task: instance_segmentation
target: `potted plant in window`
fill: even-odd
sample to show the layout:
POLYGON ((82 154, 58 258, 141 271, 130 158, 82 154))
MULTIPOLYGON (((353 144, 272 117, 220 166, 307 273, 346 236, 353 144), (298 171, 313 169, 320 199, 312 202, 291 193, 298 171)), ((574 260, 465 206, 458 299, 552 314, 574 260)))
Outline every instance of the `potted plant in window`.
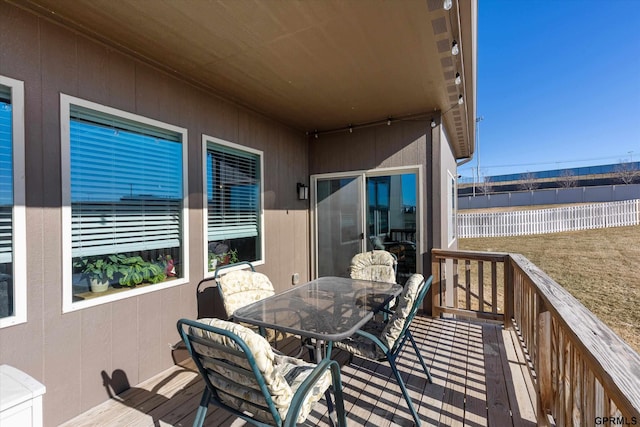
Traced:
POLYGON ((208 256, 209 264, 209 271, 215 270, 217 266, 232 264, 238 262, 239 260, 236 249, 233 249, 217 254, 213 252, 209 252, 208 256))
POLYGON ((82 273, 88 277, 91 291, 94 292, 104 292, 109 288, 110 281, 114 279, 114 273, 119 271, 118 261, 116 255, 111 255, 107 256, 101 256, 83 257, 74 262, 73 266, 81 269, 82 273))
POLYGON ((164 281, 167 277, 162 267, 155 263, 143 260, 141 256, 135 256, 129 257, 122 255, 118 255, 118 271, 121 275, 118 282, 120 286, 129 287, 134 287, 144 282, 154 284, 164 281))

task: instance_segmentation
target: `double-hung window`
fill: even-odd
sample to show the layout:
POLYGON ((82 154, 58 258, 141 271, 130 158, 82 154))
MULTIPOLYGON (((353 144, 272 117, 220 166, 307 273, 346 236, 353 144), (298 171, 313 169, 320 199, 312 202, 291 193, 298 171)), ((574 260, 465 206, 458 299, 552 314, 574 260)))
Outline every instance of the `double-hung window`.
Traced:
POLYGON ((257 263, 262 262, 264 252, 262 210, 262 172, 263 156, 262 152, 215 138, 203 135, 204 186, 206 190, 204 204, 204 220, 206 224, 206 272, 214 271, 217 266, 242 261, 257 263))
POLYGON ((64 311, 78 309, 186 282, 187 267, 186 190, 186 129, 181 128, 61 94, 63 183, 64 281, 64 311))
POLYGON ((27 318, 26 307, 26 256, 24 154, 24 82, 0 76, 0 328, 26 322, 27 318))

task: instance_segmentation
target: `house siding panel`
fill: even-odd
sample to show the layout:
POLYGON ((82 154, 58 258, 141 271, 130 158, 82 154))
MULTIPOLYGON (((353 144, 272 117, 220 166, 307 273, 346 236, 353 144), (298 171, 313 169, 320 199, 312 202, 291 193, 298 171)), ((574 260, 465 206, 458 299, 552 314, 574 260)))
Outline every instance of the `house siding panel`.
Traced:
MULTIPOLYGON (((33 184, 40 186, 45 176, 41 167, 43 155, 42 149, 41 104, 41 76, 38 30, 38 18, 0 1, 0 74, 19 80, 34 82, 30 87, 25 86, 25 116, 34 118, 36 123, 32 125, 25 124, 25 151, 33 150, 33 156, 26 156, 24 169, 30 172, 26 177, 26 186, 33 184), (13 60, 16 56, 20 56, 20 61, 13 60), (12 31, 3 31, 8 27, 12 31)), ((34 257, 33 263, 28 263, 27 280, 30 295, 27 301, 27 309, 28 323, 0 330, 0 363, 9 363, 9 361, 20 361, 20 368, 39 381, 43 381, 44 375, 43 355, 44 333, 42 329, 44 300, 44 275, 42 265, 44 254, 42 240, 45 230, 43 226, 44 210, 25 211, 28 228, 27 251, 28 257, 34 257)), ((41 206, 43 202, 43 193, 26 191, 26 203, 41 206)))
MULTIPOLYGON (((109 305, 111 312, 111 317, 104 327, 110 328, 110 332, 112 339, 112 347, 109 354, 110 358, 109 363, 111 364, 104 367, 106 375, 110 378, 117 377, 116 370, 123 372, 127 376, 127 380, 130 385, 139 384, 142 380, 139 374, 139 352, 140 335, 138 309, 138 300, 134 298, 130 298, 114 302, 109 305)), ((114 393, 119 393, 124 391, 124 385, 120 382, 111 385, 114 393)), ((105 393, 99 393, 97 397, 104 400, 105 393)))
POLYGON ((180 317, 197 317, 196 286, 203 276, 204 225, 202 221, 202 170, 201 137, 203 133, 261 150, 265 153, 265 220, 264 237, 267 250, 266 263, 256 268, 270 277, 278 290, 290 286, 292 273, 299 273, 301 282, 309 279, 308 202, 296 200, 295 182, 308 182, 308 143, 304 134, 189 84, 70 30, 4 2, 0 2, 0 74, 24 81, 25 85, 27 219, 28 323, 0 329, 0 362, 15 366, 45 384, 44 411, 45 425, 57 425, 109 398, 102 379, 104 374, 116 393, 145 380, 173 364, 171 345, 179 342, 174 323, 180 317), (60 92, 188 129, 189 283, 184 285, 62 315, 62 264, 61 189, 60 92))
POLYGON ((95 406, 103 401, 102 395, 104 390, 102 383, 100 374, 102 371, 111 372, 111 365, 110 358, 112 338, 112 331, 110 323, 111 319, 111 309, 109 305, 102 305, 91 311, 91 315, 83 316, 81 325, 81 345, 83 349, 82 356, 80 360, 80 377, 83 384, 84 382, 84 389, 81 395, 81 408, 95 406), (94 381, 89 381, 93 377, 94 381))

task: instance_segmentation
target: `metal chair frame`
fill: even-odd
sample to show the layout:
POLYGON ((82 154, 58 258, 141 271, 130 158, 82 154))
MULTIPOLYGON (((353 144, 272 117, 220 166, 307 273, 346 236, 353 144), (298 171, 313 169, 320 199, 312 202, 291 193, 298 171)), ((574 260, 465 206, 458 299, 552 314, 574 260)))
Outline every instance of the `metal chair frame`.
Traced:
MULTIPOLYGON (((338 427, 346 427, 346 419, 339 365, 336 361, 331 360, 327 357, 320 362, 303 382, 297 390, 293 397, 285 420, 282 419, 275 405, 267 387, 263 374, 258 368, 254 357, 247 345, 239 336, 230 331, 187 319, 180 319, 177 324, 178 330, 205 383, 205 386, 193 426, 203 426, 209 404, 223 408, 246 421, 254 425, 262 427, 271 426, 295 426, 302 405, 306 395, 327 369, 331 369, 332 385, 325 391, 325 396, 329 410, 329 416, 332 426, 337 422, 338 427), (203 364, 203 360, 215 363, 225 363, 197 352, 192 344, 193 342, 231 354, 237 357, 245 357, 252 371, 245 370, 248 375, 253 374, 267 403, 267 408, 273 419, 273 424, 262 422, 241 411, 222 402, 218 395, 217 390, 209 378, 210 371, 203 364), (242 350, 239 351, 211 341, 204 338, 191 335, 187 332, 190 326, 230 338, 242 350), (333 406, 331 401, 330 390, 332 389, 335 397, 335 413, 337 420, 332 419, 333 406)), ((234 366, 233 369, 237 371, 244 371, 241 367, 234 366)))
MULTIPOLYGON (((388 361, 395 377, 400 387, 407 404, 417 426, 421 426, 421 421, 414 407, 403 380, 397 367, 396 361, 403 348, 405 342, 409 339, 423 369, 429 383, 433 383, 432 377, 419 350, 415 340, 410 331, 409 327, 419 308, 422 304, 425 297, 432 284, 433 276, 431 276, 425 281, 424 279, 416 298, 408 316, 398 337, 390 349, 376 336, 370 333, 360 330, 355 333, 371 341, 384 352, 384 356, 376 361, 388 361)), ((387 310, 388 314, 393 315, 393 312, 387 310)))

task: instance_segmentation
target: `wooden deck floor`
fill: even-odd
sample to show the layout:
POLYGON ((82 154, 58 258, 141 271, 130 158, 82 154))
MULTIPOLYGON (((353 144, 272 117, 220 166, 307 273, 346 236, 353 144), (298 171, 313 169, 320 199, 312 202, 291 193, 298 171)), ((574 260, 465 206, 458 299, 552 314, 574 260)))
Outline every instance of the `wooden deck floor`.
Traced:
MULTIPOLYGON (((526 365, 513 332, 504 330, 498 325, 457 320, 416 317, 412 325, 412 332, 432 373, 434 384, 428 384, 410 345, 406 346, 398 362, 424 426, 438 425, 449 426, 535 426, 535 394, 526 365)), ((191 363, 176 366, 69 421, 65 426, 191 426, 204 387, 191 363)), ((414 423, 388 365, 356 358, 341 368, 349 426, 410 426, 414 423)), ((229 415, 226 411, 210 406, 205 425, 218 427, 246 425, 243 421, 229 415)), ((326 411, 322 401, 316 407, 305 424, 309 426, 328 426, 326 411)))

